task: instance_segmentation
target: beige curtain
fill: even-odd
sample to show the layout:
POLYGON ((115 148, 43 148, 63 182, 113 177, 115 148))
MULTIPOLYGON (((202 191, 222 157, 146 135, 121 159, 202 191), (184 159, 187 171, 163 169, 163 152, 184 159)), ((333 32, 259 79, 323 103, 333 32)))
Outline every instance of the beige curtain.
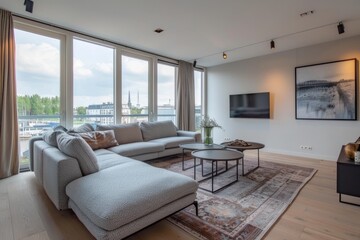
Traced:
POLYGON ((194 69, 192 64, 184 61, 179 62, 178 74, 176 84, 176 107, 177 125, 180 130, 184 130, 195 131, 195 106, 194 73, 194 69))
POLYGON ((0 179, 19 173, 18 136, 18 124, 17 117, 16 94, 15 63, 15 43, 12 16, 10 12, 0 9, 0 179))

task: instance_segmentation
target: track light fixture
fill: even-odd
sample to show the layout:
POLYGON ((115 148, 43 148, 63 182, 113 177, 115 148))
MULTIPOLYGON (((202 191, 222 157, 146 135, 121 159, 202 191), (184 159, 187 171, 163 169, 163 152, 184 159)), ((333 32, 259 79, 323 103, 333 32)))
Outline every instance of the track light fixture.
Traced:
POLYGON ((26 0, 24 1, 25 9, 26 11, 31 13, 33 12, 33 8, 34 2, 31 0, 26 0))
POLYGON ((223 59, 227 59, 227 55, 224 51, 223 54, 223 59))
POLYGON ((343 23, 341 22, 339 22, 337 26, 338 30, 338 34, 343 34, 345 32, 345 28, 343 23))
POLYGON ((270 48, 273 49, 275 49, 275 44, 274 40, 271 40, 270 44, 270 48))
POLYGON ((197 62, 198 61, 194 60, 193 65, 194 69, 196 66, 197 62))
MULTIPOLYGON (((345 33, 345 27, 342 21, 339 22, 333 22, 323 25, 320 26, 307 29, 296 32, 294 32, 278 36, 276 36, 276 40, 281 39, 288 38, 288 37, 297 35, 306 32, 312 31, 329 27, 333 28, 335 24, 336 25, 337 25, 339 35, 345 33)), ((222 52, 222 55, 223 59, 227 59, 227 53, 225 52, 231 52, 239 50, 245 48, 257 45, 264 44, 269 44, 269 39, 268 39, 257 42, 253 43, 252 43, 234 48, 230 49, 224 49, 226 50, 222 52)), ((196 59, 201 59, 215 56, 218 57, 220 56, 221 52, 217 52, 204 56, 199 57, 196 59)), ((270 46, 271 50, 276 48, 274 39, 273 38, 270 42, 270 46)), ((310 11, 300 15, 305 16, 310 14, 314 14, 314 10, 310 11)), ((234 56, 233 56, 231 60, 233 60, 234 56)), ((237 58, 235 55, 235 60, 237 58)), ((193 59, 189 60, 190 61, 193 59)))

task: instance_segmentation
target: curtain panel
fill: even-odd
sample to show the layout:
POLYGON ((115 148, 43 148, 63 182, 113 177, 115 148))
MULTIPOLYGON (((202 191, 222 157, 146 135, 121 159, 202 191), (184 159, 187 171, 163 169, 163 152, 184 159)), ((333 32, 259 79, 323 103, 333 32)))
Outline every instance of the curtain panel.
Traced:
POLYGON ((15 62, 15 42, 13 24, 12 15, 10 12, 0 9, 0 179, 8 177, 18 173, 19 171, 19 158, 18 125, 17 115, 16 96, 15 62))
POLYGON ((179 129, 183 130, 194 131, 195 129, 195 97, 194 74, 194 69, 192 64, 184 61, 179 61, 178 74, 176 82, 176 109, 177 125, 179 129))

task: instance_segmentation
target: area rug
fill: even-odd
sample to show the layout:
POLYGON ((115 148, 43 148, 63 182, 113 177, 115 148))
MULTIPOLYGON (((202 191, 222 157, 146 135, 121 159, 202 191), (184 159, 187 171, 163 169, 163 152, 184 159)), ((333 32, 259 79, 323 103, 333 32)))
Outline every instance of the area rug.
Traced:
MULTIPOLYGON (((199 239, 242 239, 246 240, 261 239, 293 201, 301 189, 313 176, 316 172, 315 169, 275 163, 261 160, 260 167, 245 176, 240 176, 239 181, 228 187, 214 194, 199 189, 197 193, 197 198, 199 205, 199 216, 195 216, 195 207, 191 206, 169 217, 168 221, 178 226, 199 239)), ((215 190, 225 184, 234 180, 236 172, 234 168, 215 178, 215 190)), ((169 170, 192 177, 194 173, 193 168, 182 172, 181 161, 166 167, 169 170)), ((245 161, 245 173, 255 167, 256 160, 245 161)), ((199 185, 207 189, 211 188, 211 180, 206 180, 199 185)), ((204 163, 204 173, 209 172, 211 165, 210 163, 204 163)), ((197 166, 197 180, 201 180, 201 167, 197 166)), ((187 160, 185 165, 189 166, 193 164, 193 160, 187 160)), ((241 172, 241 166, 239 166, 239 175, 241 172)), ((223 166, 218 166, 220 171, 223 166)))

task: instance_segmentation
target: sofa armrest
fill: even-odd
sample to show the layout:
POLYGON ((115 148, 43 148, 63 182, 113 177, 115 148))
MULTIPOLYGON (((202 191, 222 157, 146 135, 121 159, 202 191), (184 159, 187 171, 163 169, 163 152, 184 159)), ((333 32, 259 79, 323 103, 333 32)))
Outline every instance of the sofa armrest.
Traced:
POLYGON ((177 133, 178 136, 183 136, 192 137, 196 140, 194 141, 197 142, 201 143, 202 141, 201 137, 201 133, 197 132, 189 131, 178 130, 177 133))
POLYGON ((65 190, 67 185, 74 180, 78 178, 83 177, 77 160, 62 153, 56 148, 50 148, 44 150, 43 155, 44 159, 43 164, 43 186, 47 194, 56 207, 56 208, 60 210, 64 209, 68 209, 68 197, 65 190))
POLYGON ((37 137, 32 137, 29 141, 29 158, 30 162, 29 167, 30 167, 30 171, 34 171, 34 143, 37 141, 42 140, 42 137, 40 136, 35 136, 37 137))

